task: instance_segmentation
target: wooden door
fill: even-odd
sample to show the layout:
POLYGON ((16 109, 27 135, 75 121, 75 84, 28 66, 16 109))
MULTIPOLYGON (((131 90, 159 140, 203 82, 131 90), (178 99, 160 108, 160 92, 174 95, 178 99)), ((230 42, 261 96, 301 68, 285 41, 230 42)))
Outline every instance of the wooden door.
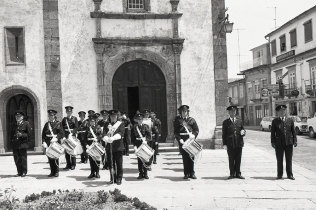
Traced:
POLYGON ((112 84, 113 90, 113 108, 129 113, 129 117, 135 114, 128 111, 135 110, 135 105, 138 106, 138 110, 150 109, 156 112, 158 117, 162 122, 162 141, 165 141, 168 132, 167 129, 167 113, 166 90, 166 84, 164 76, 159 68, 154 64, 147 61, 139 60, 137 61, 127 62, 120 67, 116 72, 113 78, 112 84), (133 87, 137 90, 138 88, 138 94, 139 95, 135 96, 135 92, 131 91, 133 87), (131 93, 134 95, 131 98, 131 93), (132 101, 137 100, 139 101, 132 101))
POLYGON ((7 129, 7 142, 5 143, 6 151, 12 151, 12 146, 10 142, 10 137, 13 126, 16 126, 15 113, 18 109, 19 110, 23 111, 25 114, 25 120, 26 120, 30 123, 32 130, 31 140, 29 144, 29 149, 33 150, 35 145, 35 141, 34 136, 35 136, 34 129, 34 107, 32 102, 29 97, 23 94, 19 94, 10 98, 8 101, 6 109, 7 129))

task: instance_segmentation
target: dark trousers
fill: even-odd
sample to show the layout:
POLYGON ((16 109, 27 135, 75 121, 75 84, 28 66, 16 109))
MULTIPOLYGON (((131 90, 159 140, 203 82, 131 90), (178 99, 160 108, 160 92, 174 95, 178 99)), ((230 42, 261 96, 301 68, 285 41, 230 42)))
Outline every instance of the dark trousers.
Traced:
POLYGON ((16 167, 19 175, 23 173, 27 174, 27 149, 13 149, 13 154, 16 167))
POLYGON ((81 155, 81 162, 87 162, 88 158, 88 156, 86 152, 87 148, 85 147, 87 146, 85 142, 80 141, 82 146, 83 152, 81 155))
POLYGON ((74 156, 72 156, 67 153, 65 153, 66 163, 66 168, 71 168, 73 165, 75 168, 76 164, 76 157, 74 156))
POLYGON ((129 155, 129 147, 131 136, 131 131, 127 129, 125 129, 124 140, 123 138, 124 150, 124 155, 129 155))
POLYGON ((275 147, 277 162, 277 176, 282 177, 283 175, 283 162, 284 152, 285 154, 286 164, 286 168, 287 176, 293 176, 292 169, 292 163, 293 149, 293 145, 286 146, 280 145, 276 145, 275 147))
POLYGON ((151 165, 152 161, 156 162, 156 153, 157 155, 156 150, 156 143, 151 141, 149 141, 148 144, 153 150, 155 150, 154 154, 150 160, 151 161, 149 161, 151 165))
POLYGON ((241 166, 242 148, 242 147, 233 148, 231 147, 227 147, 227 151, 229 160, 229 164, 230 174, 232 176, 237 176, 241 175, 240 166, 241 166))
POLYGON ((188 153, 181 148, 181 150, 180 150, 182 155, 184 171, 184 175, 189 175, 187 176, 194 175, 195 175, 194 166, 194 162, 191 158, 188 153))
POLYGON ((123 176, 123 153, 122 151, 118 151, 116 152, 112 152, 112 157, 111 157, 110 153, 108 158, 109 162, 109 165, 111 180, 114 178, 114 181, 119 180, 121 180, 123 176))
POLYGON ((99 171, 100 161, 97 161, 93 159, 93 158, 89 156, 89 160, 90 166, 91 174, 95 174, 99 173, 99 171))
MULTIPOLYGON (((108 168, 109 164, 109 160, 108 159, 110 158, 108 158, 110 155, 109 151, 107 149, 106 152, 101 156, 101 160, 103 165, 103 169, 104 169, 108 168)), ((106 148, 105 143, 103 140, 102 143, 101 143, 104 148, 105 146, 106 148)))
POLYGON ((58 174, 59 172, 59 159, 54 159, 48 158, 51 171, 51 174, 58 174))
POLYGON ((138 159, 137 157, 138 163, 138 170, 140 175, 143 176, 147 175, 147 169, 144 165, 144 164, 139 157, 138 159))

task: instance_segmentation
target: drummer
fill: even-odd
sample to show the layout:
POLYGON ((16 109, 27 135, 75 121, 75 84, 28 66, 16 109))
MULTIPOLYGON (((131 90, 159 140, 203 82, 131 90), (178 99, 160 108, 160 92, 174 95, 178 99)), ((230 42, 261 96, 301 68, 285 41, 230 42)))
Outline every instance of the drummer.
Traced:
POLYGON ((182 155, 184 170, 184 179, 193 178, 191 179, 196 179, 194 168, 194 162, 190 157, 188 153, 182 148, 184 142, 191 138, 195 138, 198 136, 199 130, 198 126, 194 118, 188 116, 190 111, 188 105, 183 105, 178 108, 179 115, 175 118, 174 125, 174 133, 175 137, 179 144, 180 150, 181 155, 182 155))
MULTIPOLYGON (((138 147, 139 147, 143 144, 141 143, 147 143, 151 138, 151 134, 149 126, 147 124, 143 124, 143 115, 140 113, 139 113, 134 116, 135 125, 134 123, 131 134, 131 138, 134 146, 134 151, 136 151, 138 147)), ((141 159, 140 158, 136 158, 138 159, 138 167, 139 175, 137 178, 137 179, 141 179, 146 178, 144 179, 149 179, 147 170, 150 166, 150 163, 143 163, 141 159)))
MULTIPOLYGON (((100 112, 102 116, 102 119, 98 121, 97 126, 97 133, 101 135, 102 137, 103 133, 104 127, 107 127, 109 123, 109 114, 107 110, 101 110, 100 112)), ((104 170, 108 169, 108 163, 106 158, 106 154, 103 154, 102 157, 102 161, 103 165, 102 170, 104 170)), ((104 147, 106 146, 104 141, 102 141, 102 146, 104 147)), ((109 155, 108 153, 107 155, 109 155)))
MULTIPOLYGON (((62 123, 62 128, 65 135, 65 138, 68 138, 70 134, 71 135, 75 138, 76 138, 75 135, 76 137, 78 126, 78 121, 76 117, 72 115, 73 111, 72 112, 73 108, 72 106, 66 106, 65 108, 67 116, 63 118, 62 123)), ((70 170, 68 169, 74 170, 76 166, 76 157, 71 155, 66 152, 65 155, 66 161, 67 163, 65 168, 63 169, 66 170, 70 170)))
MULTIPOLYGON (((61 124, 56 118, 57 111, 53 110, 48 110, 48 122, 44 125, 42 133, 42 141, 44 149, 49 147, 51 143, 56 142, 60 143, 60 141, 64 136, 63 129, 61 128, 61 124)), ((56 159, 48 158, 51 171, 51 173, 47 176, 50 177, 58 177, 59 175, 59 159, 56 159)))
MULTIPOLYGON (((97 127, 96 123, 97 115, 90 115, 89 118, 89 124, 86 129, 86 133, 85 137, 87 144, 87 145, 91 146, 93 142, 100 142, 100 140, 97 135, 97 127)), ((99 178, 100 178, 99 171, 99 169, 101 161, 101 157, 97 158, 99 159, 93 159, 90 155, 89 158, 91 174, 87 177, 90 178, 94 178, 92 177, 99 178)))

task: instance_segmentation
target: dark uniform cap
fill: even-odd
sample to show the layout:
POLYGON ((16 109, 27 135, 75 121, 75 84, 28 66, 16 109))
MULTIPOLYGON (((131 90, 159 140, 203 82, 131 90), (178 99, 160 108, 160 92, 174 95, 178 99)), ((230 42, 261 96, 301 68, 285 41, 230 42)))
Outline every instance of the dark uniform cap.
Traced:
POLYGON ((91 110, 89 110, 88 113, 89 116, 95 114, 95 111, 91 110))
POLYGON ((230 110, 234 109, 237 110, 237 106, 235 106, 231 105, 233 106, 228 106, 226 110, 230 110))
POLYGON ((88 117, 90 121, 92 120, 96 120, 98 118, 97 115, 93 114, 92 115, 88 115, 90 116, 88 117))
POLYGON ((51 115, 56 115, 57 113, 57 111, 55 110, 50 109, 52 110, 48 110, 48 114, 51 115))
POLYGON ((178 109, 178 111, 186 110, 187 111, 191 111, 189 109, 191 108, 187 105, 181 105, 178 109))
POLYGON ((101 112, 100 110, 101 115, 106 115, 104 114, 108 115, 110 113, 106 110, 102 110, 101 112))
POLYGON ((111 115, 117 115, 118 113, 118 111, 116 110, 110 110, 109 113, 111 115))
POLYGON ((67 106, 65 107, 66 111, 72 111, 73 109, 73 107, 71 106, 67 106))
POLYGON ((18 109, 15 113, 15 115, 20 115, 25 116, 25 113, 23 111, 19 110, 18 109))
POLYGON ((100 113, 95 113, 94 115, 96 119, 100 116, 100 113))
POLYGON ((134 119, 143 119, 143 115, 144 114, 139 113, 135 114, 134 119))
POLYGON ((86 112, 82 111, 78 112, 79 117, 81 115, 86 115, 86 112))
POLYGON ((278 111, 281 109, 286 109, 288 107, 285 105, 280 105, 276 106, 275 110, 278 111))

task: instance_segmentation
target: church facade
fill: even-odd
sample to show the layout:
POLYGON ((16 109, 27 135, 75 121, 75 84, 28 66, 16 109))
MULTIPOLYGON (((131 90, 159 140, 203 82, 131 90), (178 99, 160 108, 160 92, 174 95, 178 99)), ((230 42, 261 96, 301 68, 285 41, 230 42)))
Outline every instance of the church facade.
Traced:
POLYGON ((214 147, 219 144, 216 138, 216 127, 221 124, 225 116, 225 107, 228 103, 227 88, 226 34, 222 30, 221 21, 225 15, 225 0, 203 0, 199 1, 179 0, 83 0, 69 1, 47 0, 33 0, 17 1, 4 0, 0 4, 4 16, 0 20, 0 44, 0 153, 11 150, 9 137, 11 128, 14 122, 14 112, 18 109, 24 110, 33 128, 33 136, 30 149, 41 150, 41 131, 47 119, 47 109, 57 109, 59 120, 64 114, 64 107, 70 105, 74 107, 74 116, 80 111, 92 109, 98 112, 103 109, 116 109, 126 112, 132 117, 137 110, 150 109, 156 112, 158 117, 162 122, 162 142, 173 142, 173 120, 177 114, 177 108, 183 104, 189 105, 191 110, 190 115, 196 119, 200 129, 199 140, 209 147, 214 147))

